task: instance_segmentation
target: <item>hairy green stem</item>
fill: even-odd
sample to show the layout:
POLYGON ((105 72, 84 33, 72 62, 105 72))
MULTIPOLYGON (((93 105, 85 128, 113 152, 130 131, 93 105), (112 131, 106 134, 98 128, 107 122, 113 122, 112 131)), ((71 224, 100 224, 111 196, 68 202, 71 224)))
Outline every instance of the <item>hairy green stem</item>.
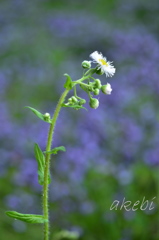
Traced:
MULTIPOLYGON (((61 109, 62 103, 64 102, 65 98, 70 90, 66 89, 65 90, 61 96, 57 105, 53 116, 51 122, 48 134, 47 144, 46 148, 45 163, 44 177, 43 194, 43 215, 46 220, 47 220, 44 224, 44 240, 49 240, 49 215, 48 196, 49 184, 48 179, 50 168, 50 154, 46 153, 48 152, 52 149, 51 148, 53 137, 55 127, 58 116, 61 109)), ((85 75, 80 79, 74 82, 74 86, 73 86, 74 88, 76 84, 81 84, 81 82, 89 78, 94 73, 94 69, 88 71, 89 74, 87 76, 85 75)))
MULTIPOLYGON (((49 240, 49 217, 48 200, 48 185, 49 185, 48 181, 48 177, 50 169, 50 154, 47 154, 46 152, 45 161, 45 166, 44 177, 43 194, 43 212, 44 218, 48 221, 44 223, 44 240, 49 240)), ((52 141, 53 139, 53 135, 56 123, 59 113, 61 109, 61 106, 65 99, 69 91, 69 90, 66 89, 61 96, 55 110, 49 130, 47 142, 46 151, 47 152, 51 150, 52 141)))

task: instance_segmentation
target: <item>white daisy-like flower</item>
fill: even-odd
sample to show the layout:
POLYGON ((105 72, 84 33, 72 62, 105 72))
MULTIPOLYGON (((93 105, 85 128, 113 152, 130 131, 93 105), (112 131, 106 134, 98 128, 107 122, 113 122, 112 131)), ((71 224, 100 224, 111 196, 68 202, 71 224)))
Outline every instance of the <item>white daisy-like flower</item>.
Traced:
POLYGON ((103 57, 102 53, 97 52, 99 51, 95 51, 91 54, 90 55, 90 56, 93 60, 94 63, 98 63, 99 67, 97 68, 100 69, 106 74, 106 77, 112 77, 115 73, 116 70, 112 64, 112 62, 106 61, 108 60, 104 57, 103 57))

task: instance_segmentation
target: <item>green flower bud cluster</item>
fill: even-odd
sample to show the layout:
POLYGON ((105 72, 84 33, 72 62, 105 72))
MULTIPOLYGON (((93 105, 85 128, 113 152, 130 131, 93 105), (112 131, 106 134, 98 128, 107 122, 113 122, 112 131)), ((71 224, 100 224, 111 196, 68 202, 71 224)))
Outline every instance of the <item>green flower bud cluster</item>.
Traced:
POLYGON ((97 109, 99 105, 99 100, 95 98, 93 98, 91 93, 92 93, 96 96, 99 95, 101 87, 102 87, 101 82, 99 79, 94 79, 94 81, 93 82, 89 82, 88 86, 87 91, 88 94, 90 99, 89 102, 89 106, 94 109, 97 109))
POLYGON ((69 104, 72 105, 76 104, 78 101, 78 99, 74 96, 73 96, 69 98, 68 101, 69 104))
POLYGON ((102 84, 101 86, 101 81, 99 79, 95 79, 93 86, 94 84, 94 90, 93 91, 94 95, 99 95, 100 91, 102 84))
POLYGON ((96 88, 101 89, 101 85, 102 87, 101 82, 99 79, 95 79, 95 84, 96 88))
POLYGON ((76 106, 81 106, 85 104, 86 102, 86 100, 79 97, 73 96, 68 99, 68 103, 65 104, 69 105, 76 106))
POLYGON ((64 75, 67 77, 66 82, 64 86, 66 89, 70 90, 74 88, 74 96, 73 96, 69 98, 67 103, 64 104, 64 107, 70 107, 76 109, 84 108, 83 106, 86 102, 86 100, 81 98, 77 96, 76 90, 76 86, 78 83, 80 87, 88 94, 90 107, 94 109, 97 109, 99 105, 99 100, 95 97, 99 95, 100 91, 105 94, 110 95, 112 90, 111 85, 108 83, 104 85, 102 85, 100 79, 95 79, 95 78, 91 76, 95 73, 99 75, 103 75, 105 73, 107 78, 108 76, 112 77, 115 73, 115 69, 111 62, 107 62, 103 55, 95 51, 90 56, 93 60, 94 61, 90 61, 84 60, 81 64, 81 66, 85 69, 82 78, 75 81, 72 81, 71 77, 67 74, 64 75), (91 68, 91 62, 95 63, 96 61, 97 65, 95 68, 91 68))
POLYGON ((95 95, 99 95, 100 91, 102 84, 101 86, 101 81, 98 79, 94 79, 94 82, 89 83, 88 87, 83 86, 85 87, 81 86, 83 90, 85 90, 87 92, 91 92, 95 95))
POLYGON ((92 93, 94 96, 98 96, 101 90, 104 94, 110 95, 112 90, 111 86, 108 82, 106 85, 102 85, 100 79, 97 79, 91 78, 95 81, 90 82, 89 80, 88 84, 83 84, 85 85, 80 84, 80 87, 88 94, 90 99, 89 103, 90 107, 95 109, 98 108, 99 104, 99 100, 95 98, 92 97, 92 93))

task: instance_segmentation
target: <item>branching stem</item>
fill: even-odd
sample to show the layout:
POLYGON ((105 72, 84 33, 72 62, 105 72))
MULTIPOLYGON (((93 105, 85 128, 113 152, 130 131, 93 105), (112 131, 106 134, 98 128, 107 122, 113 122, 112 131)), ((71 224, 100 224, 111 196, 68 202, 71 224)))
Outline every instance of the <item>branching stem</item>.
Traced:
MULTIPOLYGON (((57 105, 53 116, 51 122, 48 134, 47 144, 46 146, 45 165, 44 176, 43 195, 43 215, 46 220, 47 220, 44 224, 44 240, 49 240, 49 211, 48 200, 49 184, 48 179, 50 168, 50 154, 46 153, 49 152, 51 149, 53 138, 54 131, 57 119, 63 103, 65 99, 65 98, 70 90, 66 89, 65 90, 61 96, 57 105)), ((94 68, 93 71, 88 71, 86 72, 90 74, 86 76, 86 74, 80 79, 76 81, 73 82, 73 87, 75 87, 75 85, 79 84, 88 85, 83 83, 82 82, 90 77, 94 72, 94 68)))
MULTIPOLYGON (((45 166, 44 177, 43 194, 43 213, 44 217, 47 221, 48 222, 44 223, 44 240, 49 240, 49 218, 48 201, 48 185, 49 185, 48 181, 48 177, 50 169, 50 154, 47 154, 46 152, 45 161, 45 166)), ((52 123, 50 125, 47 142, 46 151, 47 152, 51 150, 52 141, 53 139, 53 135, 56 123, 59 113, 61 109, 61 106, 65 99, 69 91, 69 90, 66 89, 61 96, 58 103, 56 108, 52 119, 52 123)))

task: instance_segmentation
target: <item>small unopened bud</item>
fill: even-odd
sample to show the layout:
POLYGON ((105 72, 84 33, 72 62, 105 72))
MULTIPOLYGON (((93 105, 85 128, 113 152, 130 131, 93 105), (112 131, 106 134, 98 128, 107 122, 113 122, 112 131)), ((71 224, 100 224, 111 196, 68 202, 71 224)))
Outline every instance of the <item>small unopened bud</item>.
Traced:
POLYGON ((96 88, 101 89, 101 85, 102 87, 101 82, 99 79, 95 79, 95 84, 96 88))
POLYGON ((87 69, 91 68, 91 61, 84 60, 86 61, 83 61, 81 65, 82 65, 82 67, 87 69))
POLYGON ((68 99, 68 103, 72 103, 72 97, 71 97, 69 98, 68 99))
POLYGON ((97 87, 94 91, 94 95, 99 95, 100 91, 97 87))
POLYGON ((104 71, 100 68, 98 69, 96 69, 96 74, 101 75, 105 74, 104 73, 104 71))
POLYGON ((76 97, 74 96, 72 96, 72 101, 73 103, 77 103, 78 101, 76 97))
POLYGON ((90 98, 89 104, 91 108, 96 109, 98 108, 99 104, 99 103, 98 99, 94 98, 90 98))
POLYGON ((102 86, 101 89, 104 94, 106 94, 110 95, 112 90, 111 86, 108 82, 107 84, 102 86))
POLYGON ((82 105, 86 103, 86 100, 85 99, 81 99, 79 102, 79 105, 82 105))
POLYGON ((49 121, 50 119, 50 114, 49 113, 45 113, 44 115, 44 119, 45 121, 49 121))

